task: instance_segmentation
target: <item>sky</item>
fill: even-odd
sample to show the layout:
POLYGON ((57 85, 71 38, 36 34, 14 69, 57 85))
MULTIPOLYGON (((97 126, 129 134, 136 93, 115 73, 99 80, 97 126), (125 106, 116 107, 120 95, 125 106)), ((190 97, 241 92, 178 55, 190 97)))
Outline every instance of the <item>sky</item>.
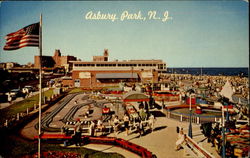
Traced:
POLYGON ((102 55, 105 48, 109 50, 110 60, 151 59, 160 59, 166 62, 168 67, 249 67, 249 23, 248 11, 249 3, 243 0, 235 1, 173 1, 106 1, 31 1, 27 2, 23 1, 13 1, 1 2, 0 11, 0 62, 16 62, 22 64, 26 64, 29 62, 34 62, 34 56, 39 54, 38 48, 34 47, 26 47, 13 51, 4 51, 3 48, 5 41, 4 37, 9 33, 14 32, 24 27, 33 23, 39 22, 40 14, 42 12, 42 29, 43 55, 53 56, 55 49, 60 49, 62 55, 72 55, 84 61, 90 61, 94 55, 102 55), (102 14, 116 14, 117 19, 113 21, 109 19, 103 20, 96 20, 89 16, 86 18, 87 13, 91 12, 97 14, 98 10, 102 14), (125 14, 126 12, 130 14, 141 14, 141 19, 128 19, 128 17, 122 20, 121 16, 125 14), (161 19, 150 19, 149 13, 156 13, 156 17, 161 19), (164 22, 164 13, 168 13, 168 19, 164 22))

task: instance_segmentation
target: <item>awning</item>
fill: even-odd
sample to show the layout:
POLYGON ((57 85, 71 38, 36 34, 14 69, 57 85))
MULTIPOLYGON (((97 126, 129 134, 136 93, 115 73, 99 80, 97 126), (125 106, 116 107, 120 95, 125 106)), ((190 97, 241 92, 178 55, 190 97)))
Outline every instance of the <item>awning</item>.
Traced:
POLYGON ((135 91, 131 91, 123 95, 123 101, 126 102, 136 102, 149 101, 149 97, 144 94, 140 92, 135 91))
POLYGON ((138 79, 138 74, 136 73, 97 73, 96 75, 96 79, 129 79, 133 78, 134 79, 138 79))
POLYGON ((72 77, 70 76, 64 76, 62 77, 61 78, 61 79, 66 80, 72 80, 72 77))

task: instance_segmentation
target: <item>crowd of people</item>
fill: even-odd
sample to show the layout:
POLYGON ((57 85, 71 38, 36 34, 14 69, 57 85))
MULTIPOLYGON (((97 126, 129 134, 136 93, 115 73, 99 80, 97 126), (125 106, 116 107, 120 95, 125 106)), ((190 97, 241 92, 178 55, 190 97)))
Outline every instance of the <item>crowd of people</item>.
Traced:
POLYGON ((224 96, 221 92, 223 88, 228 81, 232 90, 232 95, 229 101, 222 105, 233 105, 237 111, 238 114, 237 119, 246 119, 249 114, 249 80, 247 77, 235 76, 197 76, 186 74, 185 75, 181 74, 172 74, 170 75, 165 75, 161 77, 161 81, 165 84, 166 89, 171 90, 178 90, 178 91, 182 97, 182 100, 184 100, 190 95, 188 90, 191 90, 198 98, 202 98, 208 101, 219 102, 223 101, 224 96))
MULTIPOLYGON (((171 90, 178 90, 183 97, 184 98, 188 96, 188 90, 192 89, 196 95, 204 95, 204 98, 210 98, 215 97, 218 99, 223 97, 220 94, 221 91, 226 82, 229 82, 233 89, 233 93, 241 98, 249 100, 249 90, 248 79, 243 77, 217 76, 203 76, 181 75, 177 75, 175 74, 162 77, 161 81, 165 83, 165 87, 171 90)), ((146 130, 153 132, 154 128, 155 118, 149 111, 147 106, 140 103, 138 113, 139 117, 137 119, 130 116, 126 111, 123 116, 119 118, 117 115, 113 115, 109 121, 108 125, 104 124, 103 120, 101 119, 95 121, 91 121, 90 127, 91 131, 91 136, 96 136, 98 131, 102 135, 106 134, 107 127, 109 130, 109 134, 112 130, 116 138, 120 132, 124 132, 126 136, 130 135, 131 133, 138 132, 139 136, 142 136, 146 130)), ((211 122, 207 124, 202 126, 203 133, 208 139, 208 141, 212 143, 212 146, 215 146, 215 142, 221 142, 218 136, 221 135, 221 126, 218 124, 214 124, 213 127, 211 122)), ((235 107, 239 109, 239 115, 238 119, 244 119, 248 113, 248 108, 247 104, 237 103, 232 103, 235 107)), ((176 150, 180 150, 181 146, 185 141, 185 135, 182 128, 178 133, 178 139, 176 142, 176 150)), ((77 127, 75 129, 75 137, 79 139, 80 132, 77 127)), ((221 148, 221 143, 218 143, 219 147, 217 148, 221 148)), ((77 141, 75 145, 79 145, 77 141)), ((77 126, 81 126, 78 124, 74 125, 77 126)))
POLYGON ((218 95, 218 94, 227 81, 229 81, 232 86, 234 94, 236 94, 243 98, 249 99, 249 82, 248 78, 244 77, 236 76, 196 76, 185 74, 187 75, 179 74, 174 74, 170 75, 166 75, 161 77, 160 82, 164 82, 169 89, 173 89, 177 88, 180 89, 184 89, 188 88, 196 90, 198 93, 203 89, 205 89, 208 94, 208 95, 212 96, 214 95, 218 95))
MULTIPOLYGON (((237 129, 237 120, 248 121, 249 119, 249 79, 245 77, 237 76, 197 76, 178 74, 172 74, 170 75, 166 75, 161 77, 161 82, 165 84, 165 90, 176 90, 182 95, 182 99, 185 100, 185 98, 189 96, 189 90, 193 90, 193 92, 196 96, 206 100, 209 105, 212 102, 221 102, 226 108, 228 104, 233 107, 234 107, 235 111, 234 115, 229 115, 229 119, 225 123, 225 132, 230 134, 232 134, 231 138, 238 137, 243 137, 247 135, 241 131, 249 132, 249 122, 237 129), (232 98, 226 98, 220 93, 227 82, 233 91, 232 98)), ((213 148, 215 146, 220 154, 222 147, 222 122, 218 123, 208 123, 202 124, 201 128, 203 131, 203 133, 207 139, 212 145, 213 148)), ((226 141, 225 145, 227 150, 227 155, 231 155, 235 154, 233 148, 233 147, 243 145, 239 143, 232 145, 230 141, 226 141)), ((176 146, 176 150, 179 150, 182 143, 184 142, 183 139, 184 134, 180 130, 176 146)), ((241 141, 244 145, 245 142, 243 138, 241 141)), ((246 149, 242 147, 238 147, 240 149, 246 149)))
MULTIPOLYGON (((101 136, 107 134, 109 134, 113 132, 115 137, 117 137, 119 133, 124 132, 126 137, 132 133, 138 133, 140 137, 141 136, 145 133, 146 130, 149 130, 149 132, 153 132, 154 128, 155 120, 156 120, 153 114, 147 113, 144 109, 140 109, 138 112, 139 116, 138 118, 133 118, 126 113, 124 114, 122 118, 120 118, 116 115, 112 115, 110 120, 108 120, 108 124, 104 124, 102 119, 88 121, 87 126, 88 124, 89 134, 91 136, 95 136, 99 135, 101 136)), ((72 136, 72 138, 76 146, 81 146, 82 144, 81 136, 83 132, 83 128, 84 124, 79 120, 78 118, 74 126, 74 132, 72 136)), ((65 129, 64 132, 66 133, 65 129)))

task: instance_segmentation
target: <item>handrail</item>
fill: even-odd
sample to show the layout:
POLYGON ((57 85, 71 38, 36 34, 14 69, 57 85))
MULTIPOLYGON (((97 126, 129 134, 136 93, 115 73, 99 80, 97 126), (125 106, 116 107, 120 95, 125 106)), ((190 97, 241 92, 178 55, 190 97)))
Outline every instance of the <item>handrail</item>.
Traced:
POLYGON ((216 158, 212 155, 202 147, 198 145, 195 141, 188 136, 186 136, 185 139, 187 143, 191 143, 194 147, 195 148, 204 156, 207 158, 216 158))

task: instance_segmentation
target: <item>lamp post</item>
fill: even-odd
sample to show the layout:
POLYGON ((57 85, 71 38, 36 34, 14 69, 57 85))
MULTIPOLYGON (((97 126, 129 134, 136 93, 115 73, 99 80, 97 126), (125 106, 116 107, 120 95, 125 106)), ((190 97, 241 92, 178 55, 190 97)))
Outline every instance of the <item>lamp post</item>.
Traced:
POLYGON ((224 116, 225 118, 224 113, 224 106, 222 106, 222 158, 225 158, 226 157, 225 144, 225 119, 224 116))
POLYGON ((89 77, 90 84, 90 89, 92 89, 92 76, 91 72, 89 76, 90 78, 89 77))
MULTIPOLYGON (((229 122, 229 111, 228 111, 228 104, 229 104, 229 101, 227 100, 227 101, 225 101, 226 98, 225 97, 223 97, 223 103, 222 103, 223 105, 222 106, 223 106, 223 109, 224 109, 224 105, 226 105, 226 122, 228 123, 229 122), (225 104, 224 104, 225 103, 225 104)), ((225 127, 226 132, 229 132, 229 128, 228 127, 225 127)), ((224 110, 223 110, 223 113, 224 113, 224 110)))
POLYGON ((191 101, 192 95, 192 93, 190 93, 189 98, 190 99, 189 104, 190 115, 189 124, 188 136, 191 138, 192 138, 192 122, 191 120, 192 116, 192 112, 191 103, 192 99, 191 101))
POLYGON ((162 98, 162 112, 164 112, 164 98, 162 98))
MULTIPOLYGON (((227 108, 226 119, 227 124, 229 121, 229 117, 228 106, 227 104, 227 108)), ((226 130, 226 132, 230 132, 229 127, 227 127, 226 130)))

